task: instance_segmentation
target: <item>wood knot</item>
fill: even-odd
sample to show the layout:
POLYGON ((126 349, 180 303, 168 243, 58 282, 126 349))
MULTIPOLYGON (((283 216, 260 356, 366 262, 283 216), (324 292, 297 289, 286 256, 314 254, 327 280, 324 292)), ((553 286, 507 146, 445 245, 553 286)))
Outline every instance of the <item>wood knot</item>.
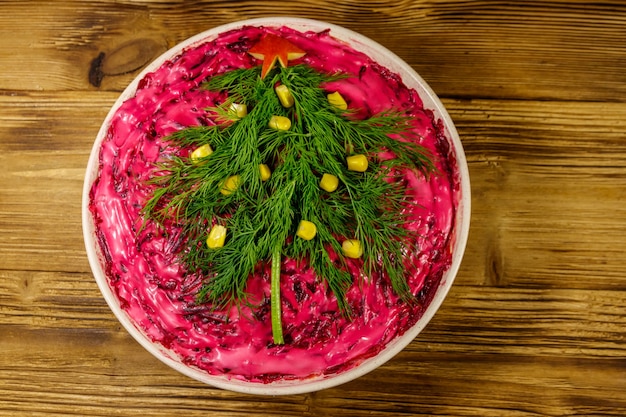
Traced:
POLYGON ((36 281, 34 276, 30 275, 23 277, 19 284, 20 299, 24 302, 29 302, 33 300, 37 296, 39 289, 36 281))
POLYGON ((104 52, 100 52, 100 53, 91 63, 89 72, 88 76, 90 84, 96 87, 100 87, 103 77, 104 79, 104 74, 102 70, 102 61, 104 60, 105 54, 104 52))
POLYGON ((487 269, 486 274, 486 284, 492 286, 499 287, 503 287, 507 285, 504 270, 504 261, 501 250, 497 244, 498 240, 489 245, 487 252, 487 260, 486 265, 487 269))
POLYGON ((100 87, 105 76, 116 76, 131 73, 140 69, 166 50, 166 45, 153 39, 147 38, 139 38, 131 40, 120 45, 108 52, 101 52, 91 62, 88 76, 90 84, 96 87, 100 87))

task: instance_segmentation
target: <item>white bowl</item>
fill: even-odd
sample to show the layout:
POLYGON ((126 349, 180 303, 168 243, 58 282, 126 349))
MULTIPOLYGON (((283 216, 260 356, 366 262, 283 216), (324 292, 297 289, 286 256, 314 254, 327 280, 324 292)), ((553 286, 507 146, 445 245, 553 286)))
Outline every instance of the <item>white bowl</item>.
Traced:
POLYGON ((409 344, 424 328, 438 310, 452 285, 460 265, 468 235, 470 219, 470 190, 469 175, 462 145, 452 121, 441 102, 422 78, 407 64, 397 56, 379 44, 359 34, 342 27, 323 22, 298 18, 276 17, 241 21, 214 28, 186 40, 165 53, 145 68, 123 92, 107 116, 96 138, 88 163, 83 190, 82 215, 84 237, 88 258, 97 283, 113 313, 131 335, 150 353, 169 366, 187 376, 219 388, 246 393, 269 395, 296 394, 321 390, 353 380, 373 370, 388 361, 409 344), (460 196, 451 243, 452 262, 442 279, 430 303, 417 323, 386 346, 380 353, 341 373, 300 380, 277 381, 265 384, 238 380, 222 376, 214 376, 185 364, 172 352, 152 340, 134 323, 120 306, 120 302, 113 292, 105 272, 102 254, 95 236, 95 226, 89 207, 90 201, 89 192, 98 174, 99 150, 115 112, 123 102, 134 95, 139 83, 148 73, 152 72, 187 48, 213 38, 223 32, 246 26, 285 26, 301 31, 322 31, 328 29, 333 37, 349 44, 354 49, 364 53, 383 66, 400 75, 405 85, 416 90, 423 101, 424 108, 432 110, 436 118, 443 122, 445 134, 455 154, 460 186, 460 196))

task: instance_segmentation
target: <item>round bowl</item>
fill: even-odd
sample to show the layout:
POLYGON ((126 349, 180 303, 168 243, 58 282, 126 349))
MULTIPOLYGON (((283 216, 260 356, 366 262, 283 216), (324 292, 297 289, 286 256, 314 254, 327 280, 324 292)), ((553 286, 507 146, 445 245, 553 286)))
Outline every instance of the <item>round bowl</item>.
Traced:
POLYGON ((470 187, 468 170, 462 145, 452 121, 439 99, 422 78, 400 58, 379 44, 355 32, 329 23, 299 18, 277 17, 241 21, 214 28, 188 39, 169 50, 145 68, 128 86, 113 106, 100 129, 89 158, 83 189, 82 216, 84 238, 88 259, 96 281, 105 299, 115 316, 136 341, 154 356, 172 368, 187 376, 215 387, 239 392, 266 395, 296 394, 316 391, 339 385, 355 379, 375 369, 391 359, 417 337, 438 310, 452 285, 462 260, 468 235, 470 219, 470 187), (99 152, 115 113, 125 101, 134 95, 142 79, 188 48, 215 38, 218 34, 245 26, 287 27, 303 32, 329 30, 332 37, 348 44, 355 50, 364 53, 379 64, 400 76, 404 84, 418 93, 425 109, 432 111, 434 118, 442 124, 446 139, 454 155, 458 178, 459 196, 450 243, 451 261, 423 314, 412 327, 386 345, 379 353, 344 371, 298 380, 276 380, 269 383, 250 382, 221 375, 212 375, 184 363, 177 355, 160 344, 153 341, 122 307, 110 284, 106 271, 105 260, 96 235, 96 227, 90 208, 90 191, 99 173, 99 152))

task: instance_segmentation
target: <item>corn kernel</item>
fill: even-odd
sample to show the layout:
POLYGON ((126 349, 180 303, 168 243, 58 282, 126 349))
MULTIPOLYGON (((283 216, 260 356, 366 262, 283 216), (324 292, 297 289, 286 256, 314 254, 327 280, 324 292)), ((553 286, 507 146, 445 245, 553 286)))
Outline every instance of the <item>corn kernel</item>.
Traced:
POLYGON ((334 192, 338 187, 339 181, 337 177, 331 174, 325 173, 322 177, 319 184, 320 188, 321 188, 328 192, 334 192))
POLYGON ((363 253, 363 250, 359 241, 352 239, 347 239, 342 244, 342 252, 346 257, 356 259, 361 257, 363 253))
POLYGON ((269 127, 278 130, 289 130, 291 126, 291 121, 289 118, 282 116, 272 116, 269 122, 269 127))
POLYGON ((221 190, 220 188, 220 193, 226 196, 231 194, 238 188, 240 181, 240 176, 238 175, 234 175, 227 178, 222 185, 221 190))
POLYGON ((215 225, 210 231, 206 241, 207 246, 212 249, 223 247, 225 242, 226 234, 227 229, 221 225, 215 225))
POLYGON ((297 230, 296 235, 305 240, 310 240, 314 238, 317 232, 317 229, 315 224, 309 221, 305 220, 301 220, 298 226, 297 230))
POLYGON ((292 107, 294 105, 295 101, 293 96, 286 85, 281 85, 276 86, 275 91, 283 107, 288 108, 292 107))
POLYGON ((271 176, 271 171, 267 164, 261 164, 259 165, 260 177, 262 181, 267 181, 271 176))
POLYGON ((247 114, 247 105, 243 103, 232 103, 230 107, 230 112, 238 118, 240 119, 246 116, 247 114))
POLYGON ((346 110, 348 106, 345 100, 339 92, 333 92, 335 93, 328 94, 327 97, 328 102, 334 107, 340 110, 346 110))
POLYGON ((368 167, 368 161, 366 156, 361 154, 350 156, 346 158, 348 170, 360 172, 365 172, 368 167))
POLYGON ((197 163, 203 158, 211 154, 213 151, 209 144, 205 144, 197 148, 192 152, 190 156, 192 163, 197 163))

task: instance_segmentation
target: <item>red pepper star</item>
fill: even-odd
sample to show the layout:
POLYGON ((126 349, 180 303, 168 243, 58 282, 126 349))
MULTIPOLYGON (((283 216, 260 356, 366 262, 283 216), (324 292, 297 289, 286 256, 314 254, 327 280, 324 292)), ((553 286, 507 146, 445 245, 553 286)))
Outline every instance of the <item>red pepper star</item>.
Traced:
POLYGON ((305 52, 287 40, 278 36, 271 34, 266 34, 257 44, 248 51, 249 54, 258 59, 263 60, 261 78, 264 78, 275 66, 277 59, 282 67, 287 67, 289 60, 297 59, 305 55, 305 52))

